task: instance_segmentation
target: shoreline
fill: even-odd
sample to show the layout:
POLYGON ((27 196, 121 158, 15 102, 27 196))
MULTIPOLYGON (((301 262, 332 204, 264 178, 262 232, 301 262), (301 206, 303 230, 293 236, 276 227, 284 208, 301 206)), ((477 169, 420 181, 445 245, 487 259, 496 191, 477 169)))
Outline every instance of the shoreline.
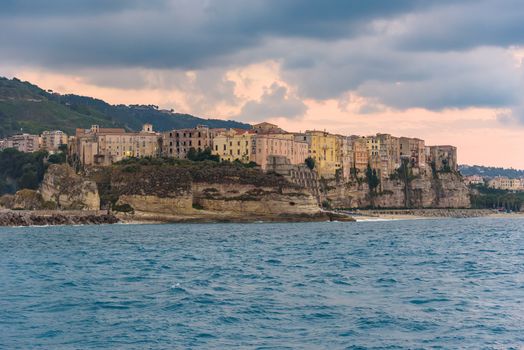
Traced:
POLYGON ((450 209, 361 209, 353 211, 348 211, 345 213, 352 215, 357 222, 370 221, 397 220, 421 220, 426 219, 467 218, 483 217, 500 218, 524 218, 524 212, 518 212, 506 213, 491 209, 450 209))
POLYGON ((276 216, 256 215, 246 215, 242 216, 236 215, 163 215, 139 213, 134 215, 119 213, 112 214, 105 211, 62 211, 58 210, 48 211, 23 211, 4 209, 0 209, 0 227, 27 227, 101 225, 107 224, 144 225, 179 223, 203 223, 207 224, 220 223, 255 223, 332 222, 361 222, 411 220, 485 217, 498 218, 524 218, 524 212, 504 213, 489 209, 386 209, 374 210, 362 209, 351 211, 323 211, 316 214, 301 214, 276 216))

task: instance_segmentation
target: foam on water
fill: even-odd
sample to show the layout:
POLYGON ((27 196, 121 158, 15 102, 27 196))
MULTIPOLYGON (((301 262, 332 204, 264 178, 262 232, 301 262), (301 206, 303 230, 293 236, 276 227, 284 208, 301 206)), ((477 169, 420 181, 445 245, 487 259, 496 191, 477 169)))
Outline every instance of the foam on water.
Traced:
POLYGON ((524 340, 524 219, 465 219, 372 221, 352 223, 246 224, 112 225, 0 229, 0 349, 69 349, 278 348, 336 349, 341 348, 521 348, 524 340))

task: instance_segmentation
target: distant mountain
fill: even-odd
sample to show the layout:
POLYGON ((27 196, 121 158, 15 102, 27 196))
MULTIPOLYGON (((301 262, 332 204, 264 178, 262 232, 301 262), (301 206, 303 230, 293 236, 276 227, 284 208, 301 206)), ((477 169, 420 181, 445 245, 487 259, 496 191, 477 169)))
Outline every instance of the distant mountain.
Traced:
POLYGON ((475 165, 471 166, 467 165, 460 165, 459 168, 460 172, 465 176, 478 175, 484 177, 492 178, 493 177, 502 176, 510 178, 524 178, 524 170, 520 170, 511 168, 491 167, 475 165))
POLYGON ((145 122, 152 123, 156 131, 164 131, 179 128, 187 128, 202 124, 215 128, 236 128, 249 129, 251 125, 235 121, 215 119, 205 119, 186 114, 175 113, 170 111, 159 110, 157 106, 151 105, 112 105, 99 99, 71 94, 62 95, 51 91, 46 91, 28 82, 23 82, 15 78, 11 79, 0 77, 0 138, 22 131, 32 133, 39 133, 44 130, 59 129, 72 134, 77 127, 88 128, 92 125, 97 124, 103 127, 123 127, 129 130, 139 130, 145 122))

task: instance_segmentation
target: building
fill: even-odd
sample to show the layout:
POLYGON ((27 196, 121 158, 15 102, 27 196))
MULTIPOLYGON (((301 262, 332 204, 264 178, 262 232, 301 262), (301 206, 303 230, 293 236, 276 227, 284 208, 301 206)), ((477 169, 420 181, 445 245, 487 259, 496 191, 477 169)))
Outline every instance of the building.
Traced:
POLYGON ((233 161, 238 160, 242 162, 247 163, 251 161, 252 157, 251 155, 253 147, 253 142, 255 133, 253 130, 235 129, 231 129, 227 131, 220 133, 213 138, 213 153, 219 155, 220 159, 224 161, 233 161))
POLYGON ((25 134, 20 134, 11 136, 6 139, 4 143, 4 148, 12 148, 16 149, 21 152, 25 152, 30 153, 39 150, 40 142, 40 138, 36 135, 27 134, 23 133, 25 134))
POLYGON ((320 177, 334 177, 338 169, 342 167, 340 156, 340 143, 338 140, 338 136, 324 131, 318 131, 315 130, 311 131, 306 131, 305 138, 309 148, 308 156, 315 160, 315 168, 320 177))
POLYGON ((381 148, 381 139, 375 136, 369 136, 365 137, 368 154, 368 163, 371 169, 375 170, 378 176, 382 178, 382 166, 380 150, 381 148))
POLYGON ((420 170, 425 170, 426 164, 426 159, 425 144, 424 140, 415 138, 399 137, 399 150, 400 158, 409 160, 409 164, 414 168, 418 168, 420 170))
POLYGON ((367 140, 365 137, 353 135, 349 137, 352 151, 353 151, 353 165, 351 171, 354 177, 364 177, 369 163, 369 156, 367 140))
POLYGON ((40 149, 45 150, 51 153, 58 151, 61 145, 67 145, 68 141, 68 136, 63 131, 57 130, 52 131, 43 131, 40 137, 40 149))
POLYGON ((151 124, 145 124, 141 132, 127 132, 123 129, 119 128, 101 128, 97 125, 93 125, 90 129, 77 129, 73 144, 69 145, 70 153, 83 165, 95 165, 106 166, 125 158, 134 157, 138 158, 143 157, 157 157, 160 153, 160 135, 154 132, 151 124))
POLYGON ((447 145, 439 145, 435 146, 429 146, 429 154, 427 158, 427 163, 432 165, 437 171, 458 171, 457 154, 457 148, 453 146, 447 145))
POLYGON ((481 176, 477 175, 470 175, 472 176, 468 176, 464 177, 464 182, 468 185, 484 185, 485 183, 484 179, 481 176))
POLYGON ((192 148, 198 151, 202 151, 207 148, 212 149, 213 134, 207 126, 199 125, 194 128, 176 129, 162 134, 162 155, 166 157, 172 157, 186 160, 188 151, 192 148))
POLYGON ((381 173, 382 177, 387 177, 395 172, 400 166, 400 149, 399 138, 393 136, 389 134, 377 134, 376 137, 379 141, 379 152, 381 164, 381 173))
POLYGON ((354 161, 354 157, 353 146, 350 138, 345 136, 339 136, 337 139, 339 143, 338 149, 340 153, 341 167, 342 171, 341 172, 342 176, 345 181, 349 180, 351 176, 351 170, 353 167, 354 161))
POLYGON ((296 140, 294 134, 286 133, 262 133, 253 135, 252 148, 250 157, 251 161, 256 162, 263 170, 267 169, 268 162, 270 157, 282 157, 287 159, 291 165, 304 164, 305 160, 308 156, 308 144, 304 141, 296 140))
POLYGON ((287 133, 282 129, 277 126, 277 125, 265 122, 261 122, 263 123, 256 124, 252 126, 252 128, 257 134, 278 133, 287 133))
POLYGON ((496 177, 488 181, 488 187, 496 189, 514 191, 524 191, 524 179, 520 179, 503 177, 496 177))

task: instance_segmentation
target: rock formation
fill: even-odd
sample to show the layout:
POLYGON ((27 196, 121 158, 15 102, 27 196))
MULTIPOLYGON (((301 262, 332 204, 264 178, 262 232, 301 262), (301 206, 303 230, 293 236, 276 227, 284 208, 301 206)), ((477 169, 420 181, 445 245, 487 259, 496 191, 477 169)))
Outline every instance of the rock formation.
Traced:
POLYGON ((100 210, 100 199, 96 183, 81 176, 76 174, 72 168, 66 165, 53 164, 49 166, 40 188, 40 192, 42 197, 45 202, 50 202, 55 203, 58 209, 69 210, 100 210))

